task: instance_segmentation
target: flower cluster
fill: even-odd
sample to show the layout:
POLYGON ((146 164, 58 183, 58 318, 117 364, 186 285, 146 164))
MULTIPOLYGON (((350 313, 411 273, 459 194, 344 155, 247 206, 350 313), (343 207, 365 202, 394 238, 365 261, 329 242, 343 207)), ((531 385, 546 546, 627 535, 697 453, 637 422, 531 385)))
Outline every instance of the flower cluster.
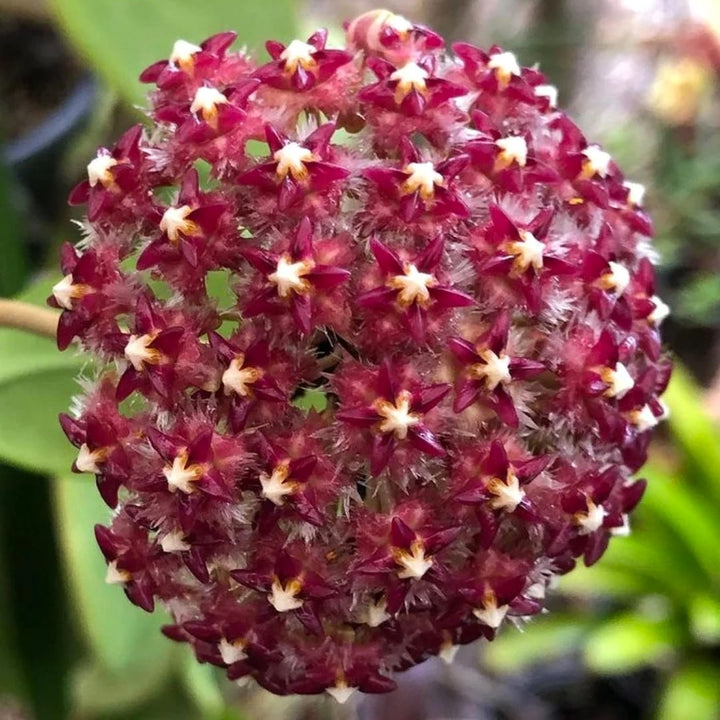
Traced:
POLYGON ((109 526, 95 528, 111 582, 120 584, 131 601, 149 612, 159 602, 174 618, 165 635, 191 645, 199 660, 225 668, 230 679, 252 678, 274 693, 328 693, 343 702, 353 691, 384 692, 394 688, 393 674, 436 654, 450 661, 457 647, 540 612, 550 578, 601 557, 611 535, 627 531, 627 515, 641 498, 645 483, 632 477, 645 460, 650 431, 666 413, 659 398, 669 379, 669 362, 663 357, 657 328, 669 311, 654 292, 650 222, 642 207, 642 187, 627 181, 609 154, 592 143, 556 105, 556 91, 538 70, 521 67, 512 52, 458 44, 449 53, 437 33, 385 11, 375 11, 346 25, 347 48, 328 49, 324 30, 286 45, 269 41, 266 64, 230 49, 235 34, 224 32, 197 45, 182 41, 141 76, 152 85, 149 126, 130 129, 113 148, 100 148, 70 202, 87 205, 84 240, 63 250, 63 277, 49 302, 62 309, 58 342, 62 349, 75 340, 97 358, 97 376, 62 425, 78 452, 75 470, 96 474, 99 492, 114 512, 109 526), (327 407, 307 411, 303 399, 320 392, 327 407))

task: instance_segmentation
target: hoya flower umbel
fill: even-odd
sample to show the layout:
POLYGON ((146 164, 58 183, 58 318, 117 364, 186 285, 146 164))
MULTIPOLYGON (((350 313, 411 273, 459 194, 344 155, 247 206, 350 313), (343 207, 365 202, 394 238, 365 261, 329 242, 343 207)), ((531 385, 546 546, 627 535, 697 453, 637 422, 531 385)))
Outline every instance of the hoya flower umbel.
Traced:
POLYGON ((367 12, 346 25, 346 47, 329 47, 327 31, 266 46, 266 58, 233 49, 234 32, 180 40, 140 77, 152 87, 147 125, 130 128, 113 147, 99 148, 70 199, 87 210, 82 244, 62 248, 62 273, 48 302, 61 310, 57 344, 64 349, 73 342, 95 357, 79 399, 60 423, 78 452, 73 470, 95 475, 99 492, 113 513, 94 532, 108 566, 107 578, 146 612, 162 604, 173 618, 162 632, 237 681, 253 680, 274 693, 326 693, 341 703, 359 692, 390 692, 398 673, 434 654, 450 663, 460 645, 497 636, 541 611, 551 577, 599 560, 613 535, 625 533, 646 484, 634 477, 646 459, 650 433, 668 412, 660 399, 671 374, 658 331, 669 310, 657 293, 643 187, 627 178, 606 149, 588 139, 557 105, 557 92, 542 72, 497 45, 485 50, 461 42, 448 50, 437 33, 387 10, 367 12))

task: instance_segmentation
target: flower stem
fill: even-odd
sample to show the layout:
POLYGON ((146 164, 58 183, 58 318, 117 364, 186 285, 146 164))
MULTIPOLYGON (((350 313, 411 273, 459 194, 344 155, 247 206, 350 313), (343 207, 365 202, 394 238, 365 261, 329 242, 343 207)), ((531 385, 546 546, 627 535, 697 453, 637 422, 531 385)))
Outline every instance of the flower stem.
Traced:
POLYGON ((0 327, 20 329, 40 336, 54 338, 56 334, 59 314, 52 310, 40 307, 24 302, 16 300, 0 299, 0 327))

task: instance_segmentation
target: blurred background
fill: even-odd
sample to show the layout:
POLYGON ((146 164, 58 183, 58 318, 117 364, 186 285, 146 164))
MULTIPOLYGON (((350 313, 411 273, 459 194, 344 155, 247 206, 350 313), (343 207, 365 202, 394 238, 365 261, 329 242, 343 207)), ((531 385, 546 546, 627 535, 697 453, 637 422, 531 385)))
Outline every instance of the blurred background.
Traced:
MULTIPOLYGON (((0 328, 0 720, 321 720, 325 718, 385 720, 718 720, 720 714, 720 373, 720 0, 394 0, 387 8, 434 27, 449 39, 503 45, 528 66, 537 61, 559 89, 561 101, 591 138, 611 151, 631 179, 645 184, 662 257, 660 294, 673 310, 663 335, 679 364, 666 399, 673 415, 654 442, 649 465, 642 471, 650 486, 628 538, 617 538, 599 565, 563 578, 550 602, 551 611, 522 632, 507 626, 496 642, 464 647, 451 667, 433 660, 400 677, 400 691, 341 709, 326 699, 275 698, 253 687, 237 688, 160 635, 161 614, 147 615, 128 603, 118 588, 104 585, 105 566, 92 536, 92 526, 108 514, 89 477, 67 474, 74 456, 55 420, 72 395, 80 357, 57 353, 52 341, 0 328)), ((235 29, 251 49, 267 38, 287 41, 325 25, 339 38, 341 22, 375 6, 367 0, 202 0, 0 0, 0 297, 16 296, 41 304, 56 280, 57 250, 63 240, 77 238, 65 197, 98 146, 108 144, 139 117, 145 89, 135 79, 145 65, 166 56, 178 36, 196 43, 218 30, 235 29)))

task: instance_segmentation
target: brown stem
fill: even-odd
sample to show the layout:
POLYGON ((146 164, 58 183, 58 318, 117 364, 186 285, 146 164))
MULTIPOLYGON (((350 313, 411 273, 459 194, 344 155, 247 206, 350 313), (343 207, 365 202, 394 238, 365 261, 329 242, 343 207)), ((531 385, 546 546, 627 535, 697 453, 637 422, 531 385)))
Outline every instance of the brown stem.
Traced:
POLYGON ((0 299, 0 327, 20 329, 38 335, 51 338, 56 336, 59 314, 52 310, 16 300, 0 299))

